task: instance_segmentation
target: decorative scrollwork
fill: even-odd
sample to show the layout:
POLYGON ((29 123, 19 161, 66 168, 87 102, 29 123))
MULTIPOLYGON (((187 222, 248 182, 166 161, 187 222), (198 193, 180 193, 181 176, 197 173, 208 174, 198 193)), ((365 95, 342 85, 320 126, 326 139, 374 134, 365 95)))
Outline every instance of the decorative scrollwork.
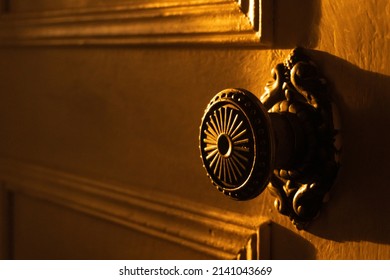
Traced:
POLYGON ((336 150, 334 146, 334 137, 336 132, 333 125, 331 103, 326 94, 326 82, 319 74, 315 65, 303 53, 302 49, 297 48, 293 51, 283 64, 278 64, 272 71, 274 80, 268 83, 261 101, 270 112, 288 115, 297 120, 302 131, 303 139, 303 145, 297 153, 300 157, 290 168, 275 168, 267 189, 276 197, 275 204, 276 209, 282 214, 287 215, 298 228, 304 227, 306 223, 310 221, 318 215, 324 198, 329 191, 338 170, 338 164, 335 158, 336 150))

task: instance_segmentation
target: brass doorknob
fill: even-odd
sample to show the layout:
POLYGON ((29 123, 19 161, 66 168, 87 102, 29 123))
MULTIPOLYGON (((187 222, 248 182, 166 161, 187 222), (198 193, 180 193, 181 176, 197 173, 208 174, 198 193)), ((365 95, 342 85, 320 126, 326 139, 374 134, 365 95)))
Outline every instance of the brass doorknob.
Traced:
POLYGON ((245 90, 239 89, 228 89, 222 91, 215 96, 209 104, 203 117, 200 133, 200 150, 204 166, 211 180, 221 192, 235 199, 244 200, 252 198, 261 193, 267 185, 274 162, 275 141, 270 117, 265 108, 253 94, 245 90))
POLYGON ((200 152, 203 165, 210 179, 219 191, 235 200, 246 200, 256 197, 267 187, 276 198, 275 205, 279 212, 289 217, 297 227, 301 228, 318 215, 323 199, 333 183, 338 169, 337 154, 334 143, 336 132, 333 123, 332 105, 326 93, 325 80, 318 74, 318 70, 301 49, 295 49, 283 64, 278 64, 272 71, 275 80, 267 84, 260 101, 255 95, 244 89, 226 89, 215 95, 207 106, 200 127, 200 152))

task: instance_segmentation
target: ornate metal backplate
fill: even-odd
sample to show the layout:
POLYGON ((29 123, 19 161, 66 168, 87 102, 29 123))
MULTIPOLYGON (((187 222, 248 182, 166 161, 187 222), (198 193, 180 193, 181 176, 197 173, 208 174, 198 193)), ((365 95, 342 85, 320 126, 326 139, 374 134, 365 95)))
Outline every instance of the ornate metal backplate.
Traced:
POLYGON ((337 151, 334 146, 336 132, 333 125, 332 106, 326 91, 326 82, 319 74, 316 66, 303 53, 303 49, 295 49, 284 63, 279 64, 272 70, 273 80, 266 85, 265 92, 260 98, 261 102, 250 92, 240 89, 227 89, 217 94, 207 106, 200 129, 200 150, 203 164, 212 182, 221 192, 235 199, 244 200, 258 196, 266 187, 276 197, 275 206, 280 213, 289 217, 298 228, 302 228, 318 215, 324 199, 335 179, 339 167, 336 159, 337 151))
POLYGON ((334 128, 331 100, 327 94, 326 81, 319 73, 318 69, 308 57, 304 55, 302 49, 295 49, 283 64, 278 64, 272 71, 274 80, 267 84, 265 93, 261 98, 262 103, 271 112, 288 115, 295 118, 302 131, 303 138, 302 140, 303 146, 299 152, 301 158, 291 166, 287 168, 275 168, 267 189, 276 197, 275 206, 280 213, 289 217, 298 228, 302 228, 319 214, 322 204, 334 181, 338 170, 337 151, 334 144, 337 132, 334 128))

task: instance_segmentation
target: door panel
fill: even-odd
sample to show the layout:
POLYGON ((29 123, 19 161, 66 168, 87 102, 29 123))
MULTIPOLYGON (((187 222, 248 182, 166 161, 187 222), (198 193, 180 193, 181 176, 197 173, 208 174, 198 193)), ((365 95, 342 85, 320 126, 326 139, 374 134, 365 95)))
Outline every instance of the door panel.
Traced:
POLYGON ((196 251, 172 242, 167 242, 160 238, 155 238, 149 235, 144 235, 140 244, 139 234, 135 231, 129 230, 114 223, 110 223, 57 205, 43 200, 39 200, 21 195, 16 195, 14 205, 14 216, 15 224, 14 231, 13 258, 18 259, 177 259, 202 259, 210 257, 196 251))
MULTIPOLYGON (((383 128, 388 123, 389 57, 377 53, 389 53, 387 16, 390 6, 386 1, 347 2, 313 1, 305 33, 300 33, 302 21, 294 21, 293 1, 274 1, 275 30, 272 48, 261 42, 264 29, 255 30, 249 8, 243 12, 231 1, 225 1, 230 8, 220 13, 210 9, 209 16, 202 16, 208 4, 194 13, 182 12, 189 20, 183 22, 183 33, 176 24, 173 34, 158 30, 156 22, 167 30, 181 18, 177 8, 168 8, 176 12, 175 17, 158 19, 132 29, 102 28, 107 22, 95 17, 97 29, 69 25, 74 18, 66 11, 45 13, 47 22, 41 25, 36 14, 27 20, 26 15, 10 13, 1 17, 0 82, 0 138, 1 222, 0 238, 3 258, 91 258, 158 259, 249 258, 390 259, 389 226, 386 222, 389 209, 386 202, 389 192, 385 175, 388 164, 388 135, 383 128), (343 142, 343 159, 338 181, 333 188, 332 197, 317 220, 305 231, 297 231, 286 217, 279 215, 274 207, 274 199, 267 191, 252 201, 238 202, 222 197, 212 186, 206 176, 199 158, 198 139, 200 120, 207 103, 214 94, 225 88, 240 87, 260 95, 275 65, 283 61, 293 47, 298 44, 315 49, 308 52, 327 78, 332 97, 341 113, 343 142), (215 25, 220 29, 196 34, 196 27, 206 28, 215 17, 221 20, 215 25), (62 14, 63 20, 52 30, 52 22, 54 13, 62 14), (28 23, 24 34, 20 28, 23 21, 28 23), (357 14, 365 12, 370 16, 356 18, 357 14), (43 37, 48 30, 53 37, 43 37)), ((89 8, 82 19, 91 15, 89 8)), ((120 15, 131 15, 128 10, 120 15)))

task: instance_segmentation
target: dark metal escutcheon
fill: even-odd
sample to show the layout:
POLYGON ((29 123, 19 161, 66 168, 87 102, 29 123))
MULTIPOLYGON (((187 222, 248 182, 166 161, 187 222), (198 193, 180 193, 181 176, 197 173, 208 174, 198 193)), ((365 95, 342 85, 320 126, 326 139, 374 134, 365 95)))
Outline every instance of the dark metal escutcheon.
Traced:
POLYGON ((325 80, 319 75, 316 67, 303 53, 302 49, 295 49, 284 63, 278 64, 272 71, 274 80, 268 83, 260 100, 247 90, 241 89, 226 89, 217 94, 208 105, 203 116, 200 131, 200 149, 203 165, 212 182, 219 191, 234 199, 243 200, 254 198, 266 188, 276 197, 275 206, 279 212, 289 217, 298 228, 302 228, 318 215, 324 198, 334 181, 338 169, 337 152, 334 144, 336 132, 333 123, 332 105, 326 93, 325 80))

